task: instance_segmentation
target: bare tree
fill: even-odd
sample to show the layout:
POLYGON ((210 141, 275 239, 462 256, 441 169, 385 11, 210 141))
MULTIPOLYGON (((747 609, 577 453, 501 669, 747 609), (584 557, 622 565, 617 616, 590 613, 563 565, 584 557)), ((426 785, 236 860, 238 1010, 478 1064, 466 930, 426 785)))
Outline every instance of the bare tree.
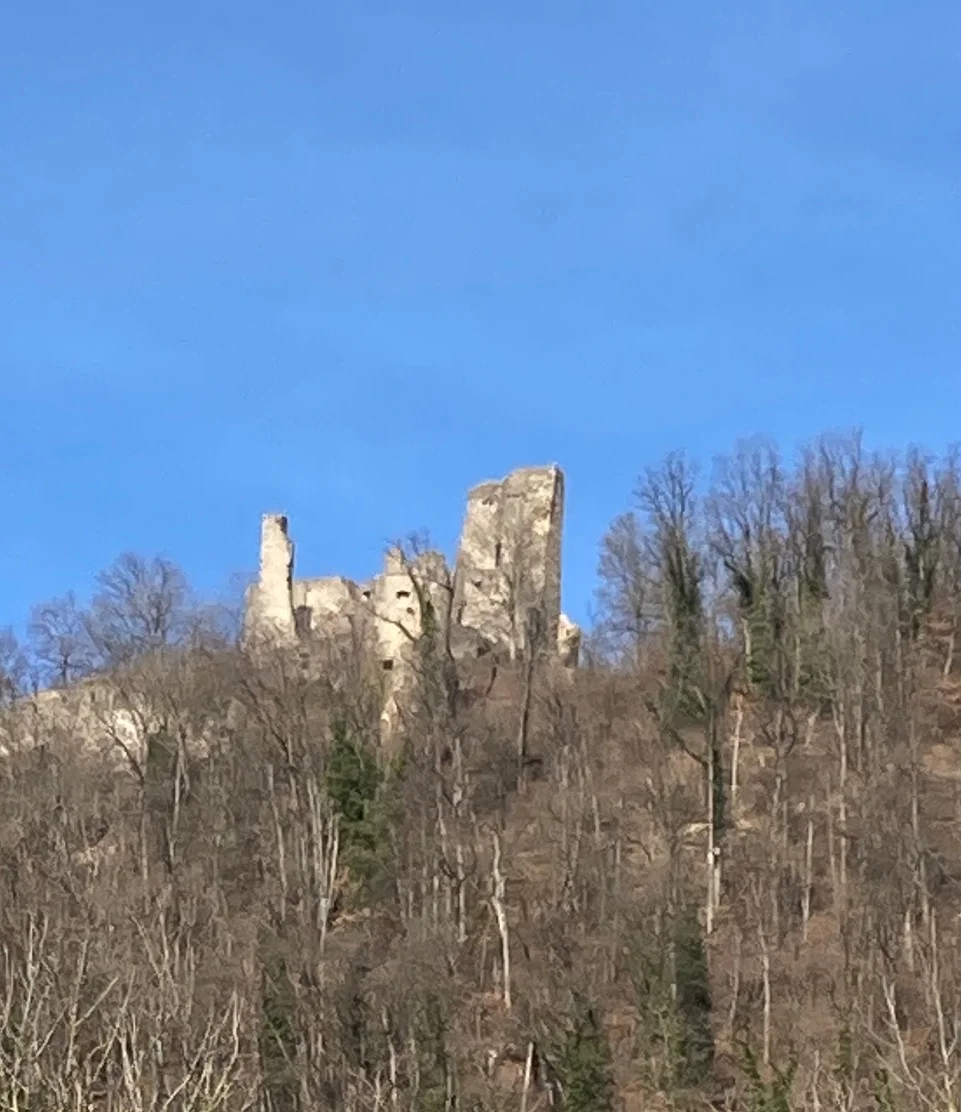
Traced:
POLYGON ((183 572, 169 560, 159 556, 149 559, 126 552, 97 577, 98 590, 93 599, 88 621, 89 634, 103 662, 111 665, 125 662, 141 653, 162 648, 175 642, 188 631, 189 594, 187 582, 183 572))
POLYGON ((32 609, 28 628, 30 645, 33 656, 44 669, 45 677, 52 683, 64 686, 91 671, 96 659, 96 651, 90 635, 90 617, 81 609, 73 592, 38 605, 32 609))
POLYGON ((598 569, 599 586, 596 593, 599 611, 598 631, 601 643, 616 659, 623 657, 638 664, 642 645, 650 633, 655 616, 652 612, 654 585, 644 537, 638 516, 633 512, 618 516, 602 538, 598 569))
POLYGON ((28 669, 27 659, 12 628, 0 629, 0 706, 10 703, 23 693, 26 684, 28 669))
POLYGON ((697 471, 682 453, 671 453, 660 468, 649 468, 635 490, 635 499, 647 518, 647 558, 654 571, 659 620, 664 637, 669 667, 668 688, 677 707, 687 705, 691 696, 697 704, 697 673, 704 627, 704 585, 706 568, 703 547, 703 529, 696 489, 697 471))

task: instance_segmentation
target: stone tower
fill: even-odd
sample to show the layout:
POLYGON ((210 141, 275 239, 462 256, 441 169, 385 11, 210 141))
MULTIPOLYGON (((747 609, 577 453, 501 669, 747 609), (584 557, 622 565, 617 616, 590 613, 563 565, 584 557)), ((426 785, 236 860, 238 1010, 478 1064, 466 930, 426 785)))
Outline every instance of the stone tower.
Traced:
POLYGON ((558 466, 517 469, 500 482, 486 482, 470 490, 458 554, 455 578, 454 615, 458 624, 477 629, 495 643, 507 644, 513 656, 526 646, 531 614, 536 614, 543 646, 556 646, 558 642, 561 596, 561 548, 563 521, 564 477, 558 466))
POLYGON ((282 642, 295 641, 296 632, 293 602, 293 577, 294 547, 288 535, 288 522, 286 516, 272 513, 262 515, 261 527, 259 579, 250 589, 248 595, 245 628, 247 635, 282 642))

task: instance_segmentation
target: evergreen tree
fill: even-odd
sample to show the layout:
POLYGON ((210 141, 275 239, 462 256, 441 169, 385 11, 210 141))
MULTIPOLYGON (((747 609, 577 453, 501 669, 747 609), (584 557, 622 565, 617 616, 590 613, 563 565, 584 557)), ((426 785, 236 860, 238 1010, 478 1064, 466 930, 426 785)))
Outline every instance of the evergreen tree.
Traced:
POLYGON ((748 1107, 751 1112, 791 1112, 791 1093, 797 1066, 792 1060, 785 1069, 772 1064, 770 1081, 764 1079, 756 1056, 750 1046, 745 1044, 741 1046, 742 1065, 748 1080, 748 1107))
POLYGON ((416 1096, 416 1107, 423 1112, 442 1112, 449 1107, 451 1068, 447 1046, 447 1020, 437 997, 429 992, 416 1012, 413 1026, 414 1042, 417 1049, 417 1063, 416 1074, 419 1086, 416 1096))
POLYGON ((327 757, 325 776, 326 791, 340 823, 340 835, 343 859, 358 880, 369 882, 377 872, 380 852, 384 846, 375 806, 382 781, 381 772, 374 754, 365 746, 354 739, 343 721, 334 725, 332 742, 327 757))
POLYGON ((571 1021, 557 1048, 556 1059, 566 1112, 609 1112, 613 1107, 613 1083, 611 1054, 607 1038, 594 1009, 583 1001, 577 1000, 575 1004, 571 1021))
POLYGON ((638 1063, 647 1081, 654 1086, 669 1092, 696 1086, 706 1078, 713 1064, 714 1044, 711 1021, 712 1008, 705 948, 696 909, 692 906, 683 908, 676 921, 657 915, 653 922, 637 924, 644 936, 634 956, 633 971, 636 1003, 640 1020, 637 1045, 638 1063), (659 931, 657 921, 663 924, 659 931))
POLYGON ((261 970, 261 1017, 259 1037, 259 1053, 266 1112, 296 1112, 299 1105, 295 1063, 297 1045, 296 1000, 281 947, 281 939, 273 932, 264 931, 260 944, 261 970))
POLYGON ((695 1085, 702 1081, 711 1067, 714 1057, 714 1041, 711 1023, 712 1002, 709 983, 707 960, 701 927, 694 907, 687 907, 681 915, 675 934, 675 960, 676 1006, 679 1023, 678 1066, 678 1080, 685 1085, 695 1085))

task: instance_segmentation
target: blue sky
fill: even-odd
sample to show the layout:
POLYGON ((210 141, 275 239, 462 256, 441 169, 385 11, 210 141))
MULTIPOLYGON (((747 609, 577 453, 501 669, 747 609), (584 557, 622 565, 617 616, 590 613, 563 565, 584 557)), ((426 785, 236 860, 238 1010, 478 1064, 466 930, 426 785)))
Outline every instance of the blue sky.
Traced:
POLYGON ((421 527, 451 550, 469 485, 524 464, 558 461, 568 473, 565 607, 583 619, 593 586, 597 541, 611 518, 627 506, 635 474, 675 446, 705 460, 758 432, 790 447, 824 429, 862 426, 874 445, 943 447, 961 436, 961 376, 958 333, 961 251, 961 4, 926 2, 536 0, 316 3, 82 4, 37 0, 5 11, 0 46, 0 624, 21 625, 32 602, 72 589, 85 593, 95 572, 123 550, 170 554, 207 593, 255 565, 259 513, 272 508, 290 513, 302 574, 370 574, 386 540, 421 527))

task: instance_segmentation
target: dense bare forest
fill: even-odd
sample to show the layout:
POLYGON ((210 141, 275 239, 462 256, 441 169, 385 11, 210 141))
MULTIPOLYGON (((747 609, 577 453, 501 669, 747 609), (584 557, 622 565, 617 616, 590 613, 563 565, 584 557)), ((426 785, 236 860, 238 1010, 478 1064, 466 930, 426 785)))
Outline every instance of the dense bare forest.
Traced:
POLYGON ((241 652, 231 615, 194 603, 183 575, 169 562, 125 556, 103 574, 89 606, 69 596, 36 607, 24 646, 7 635, 0 645, 0 691, 10 738, 21 728, 32 688, 95 683, 142 725, 144 749, 92 753, 80 741, 90 722, 34 719, 30 745, 8 745, 0 775, 0 1109, 396 1112, 739 1108, 753 1112, 956 1111, 961 1085, 961 683, 955 649, 961 611, 961 462, 870 454, 854 439, 819 441, 788 464, 766 445, 745 445, 702 480, 680 454, 640 478, 631 509, 612 524, 600 547, 596 620, 581 667, 572 673, 544 657, 455 665, 438 637, 423 637, 417 683, 390 751, 379 746, 380 677, 351 646, 316 647, 324 667, 295 654, 241 652))

